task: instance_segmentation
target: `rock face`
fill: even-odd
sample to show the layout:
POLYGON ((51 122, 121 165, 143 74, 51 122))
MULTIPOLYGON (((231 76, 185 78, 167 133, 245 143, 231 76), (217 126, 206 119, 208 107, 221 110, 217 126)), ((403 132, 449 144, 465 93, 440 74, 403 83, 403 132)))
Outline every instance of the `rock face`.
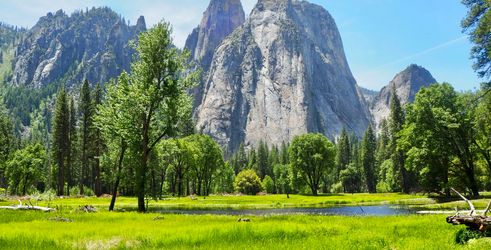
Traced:
POLYGON ((396 92, 402 105, 403 105, 409 102, 413 102, 416 94, 422 87, 427 87, 432 84, 437 82, 433 77, 429 71, 422 67, 414 64, 412 64, 404 70, 396 75, 392 81, 386 86, 382 88, 382 89, 371 105, 371 111, 377 130, 380 129, 379 126, 383 119, 385 119, 389 116, 390 110, 390 97, 393 86, 395 86, 396 92))
POLYGON ((98 83, 103 83, 118 75, 124 70, 129 70, 133 51, 129 45, 129 41, 137 38, 138 34, 146 29, 144 17, 139 18, 136 26, 130 26, 117 14, 108 8, 93 8, 86 11, 75 12, 70 17, 60 10, 54 14, 50 13, 40 19, 36 25, 27 32, 22 42, 17 46, 13 72, 12 84, 39 87, 45 86, 51 83, 61 82, 68 86, 81 82, 87 78, 91 84, 98 83))
POLYGON ((320 132, 334 139, 344 127, 360 136, 369 124, 369 114, 346 60, 341 39, 334 20, 326 10, 319 6, 303 1, 281 0, 260 0, 245 23, 224 40, 216 50, 205 85, 202 103, 197 112, 197 129, 210 135, 230 151, 234 151, 243 141, 246 145, 257 145, 261 139, 272 145, 290 141, 296 135, 309 132, 320 132))
POLYGON ((379 93, 380 92, 376 91, 361 87, 359 87, 360 90, 362 94, 365 99, 366 103, 370 106, 371 106, 376 98, 379 94, 379 93))
MULTIPOLYGON (((225 38, 237 28, 245 22, 245 15, 240 0, 211 0, 209 5, 203 16, 200 25, 192 31, 192 32, 188 37, 185 44, 185 48, 189 49, 191 53, 191 59, 199 65, 203 70, 203 79, 206 79, 206 74, 209 70, 210 66, 215 50, 225 38)), ((203 92, 204 80, 202 80, 199 85, 194 89, 195 103, 195 107, 199 105, 202 99, 203 92)))

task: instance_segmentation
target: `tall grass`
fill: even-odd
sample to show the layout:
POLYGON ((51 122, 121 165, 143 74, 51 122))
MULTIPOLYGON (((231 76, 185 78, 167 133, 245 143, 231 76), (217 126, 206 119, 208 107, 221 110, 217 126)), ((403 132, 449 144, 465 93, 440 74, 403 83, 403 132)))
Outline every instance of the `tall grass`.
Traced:
POLYGON ((491 242, 484 239, 472 242, 467 245, 461 246, 454 243, 455 234, 461 227, 448 225, 445 221, 445 216, 438 215, 422 216, 357 217, 293 215, 283 216, 250 216, 251 222, 237 222, 237 216, 199 215, 180 215, 140 214, 133 212, 116 213, 102 212, 88 214, 72 210, 62 212, 48 213, 13 211, 0 211, 0 249, 108 249, 112 248, 125 249, 229 249, 491 249, 491 242), (48 219, 59 216, 69 218, 73 222, 61 222, 48 219))

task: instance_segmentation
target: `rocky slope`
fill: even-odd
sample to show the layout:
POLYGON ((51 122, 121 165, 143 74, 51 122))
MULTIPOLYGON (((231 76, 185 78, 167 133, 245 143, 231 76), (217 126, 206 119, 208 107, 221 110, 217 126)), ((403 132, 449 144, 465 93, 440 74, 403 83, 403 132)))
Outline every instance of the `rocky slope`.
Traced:
MULTIPOLYGON (((226 37, 238 27, 244 23, 245 19, 245 15, 240 0, 211 0, 207 9, 204 13, 201 22, 198 27, 193 30, 186 40, 185 46, 191 53, 191 57, 194 62, 203 69, 203 79, 206 79, 206 75, 209 70, 210 66, 215 50, 222 41, 226 37)), ((194 89, 195 103, 195 107, 199 105, 202 99, 204 80, 202 80, 199 85, 194 89)))
POLYGON ((360 136, 369 124, 368 110, 364 104, 364 99, 357 87, 346 60, 341 39, 334 20, 326 10, 321 7, 304 1, 284 0, 259 0, 245 23, 224 40, 215 52, 204 88, 204 95, 197 114, 197 129, 210 135, 222 145, 233 151, 243 142, 247 145, 257 145, 261 139, 273 145, 292 140, 293 136, 308 132, 321 132, 332 139, 339 135, 344 126, 360 136))
POLYGON ((108 8, 93 8, 89 10, 76 12, 69 16, 60 10, 54 14, 50 13, 40 19, 36 25, 26 33, 24 39, 16 46, 12 85, 23 85, 37 87, 45 86, 51 83, 61 82, 69 86, 87 79, 92 83, 103 83, 116 76, 123 70, 129 70, 133 50, 129 45, 129 41, 137 38, 138 34, 147 28, 143 17, 139 18, 135 26, 130 26, 117 14, 108 8))
POLYGON ((390 110, 390 98, 392 89, 394 86, 402 105, 414 101, 415 96, 419 89, 430 85, 437 82, 433 77, 429 71, 422 67, 414 64, 412 64, 404 70, 396 75, 392 81, 386 86, 382 88, 380 92, 371 105, 371 112, 375 124, 378 130, 381 121, 389 116, 390 110))

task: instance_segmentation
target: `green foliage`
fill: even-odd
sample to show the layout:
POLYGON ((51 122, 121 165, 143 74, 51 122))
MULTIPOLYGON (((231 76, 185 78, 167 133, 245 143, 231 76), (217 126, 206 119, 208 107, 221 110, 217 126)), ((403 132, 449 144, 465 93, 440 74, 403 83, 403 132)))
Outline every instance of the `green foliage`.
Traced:
POLYGON ((362 142, 362 146, 361 150, 362 154, 362 161, 364 177, 368 192, 372 193, 376 192, 375 166, 376 162, 375 157, 376 145, 376 141, 375 134, 371 125, 370 124, 366 131, 362 142))
POLYGON ((471 123, 472 106, 467 103, 467 95, 458 95, 448 83, 435 84, 427 88, 422 89, 417 93, 414 103, 407 108, 407 120, 400 134, 399 147, 407 153, 407 163, 409 168, 418 173, 420 182, 426 191, 435 192, 441 192, 444 188, 447 193, 452 176, 461 182, 465 183, 473 195, 478 195, 478 186, 475 174, 475 149, 472 145, 476 134, 471 123))
POLYGON ((265 191, 269 194, 271 194, 275 193, 275 187, 273 179, 270 176, 266 175, 263 180, 262 182, 262 186, 263 186, 265 191))
POLYGON ((184 138, 196 148, 195 163, 191 167, 191 173, 196 179, 197 184, 196 189, 198 195, 209 195, 211 191, 213 178, 218 170, 224 168, 224 162, 221 149, 219 145, 208 135, 192 135, 184 138))
POLYGON ((321 178, 326 175, 328 170, 333 170, 334 166, 335 148, 333 144, 322 134, 304 134, 306 135, 295 136, 289 149, 290 160, 293 167, 301 173, 305 181, 309 186, 313 195, 317 195, 321 178))
POLYGON ((54 116, 53 120, 52 147, 51 146, 53 162, 56 164, 57 188, 57 195, 63 195, 65 192, 66 168, 69 154, 70 150, 69 125, 70 116, 68 100, 66 92, 64 87, 62 87, 57 95, 55 106, 54 116))
POLYGON ((4 174, 6 166, 7 161, 11 154, 14 150, 14 143, 13 126, 7 110, 3 104, 3 99, 0 94, 0 187, 5 187, 5 178, 4 174))
POLYGON ((361 190, 362 177, 360 171, 356 167, 354 164, 350 164, 348 167, 340 172, 340 180, 343 188, 340 190, 349 193, 353 193, 360 192, 361 190))
POLYGON ((255 195, 263 190, 263 187, 260 179, 254 170, 248 169, 249 170, 244 170, 242 171, 235 177, 234 186, 235 191, 245 194, 251 195, 255 195))
POLYGON ((14 152, 12 158, 7 162, 6 175, 9 182, 9 190, 11 194, 26 195, 30 189, 35 189, 37 185, 45 186, 46 161, 47 159, 44 147, 40 144, 35 144, 33 145, 29 145, 24 148, 14 152))
POLYGON ((170 23, 160 22, 147 32, 140 34, 136 48, 138 60, 132 63, 131 76, 124 73, 119 77, 119 84, 115 83, 108 89, 106 101, 101 107, 98 116, 98 129, 105 131, 105 136, 112 136, 107 140, 117 140, 121 137, 128 144, 138 163, 135 169, 135 190, 138 197, 139 210, 144 212, 145 208, 146 180, 150 153, 163 137, 173 137, 179 134, 178 126, 183 119, 188 119, 191 106, 187 90, 198 82, 198 73, 187 73, 187 65, 189 53, 180 53, 178 49, 173 46, 172 41, 170 23), (114 130, 118 133, 107 133, 108 130, 114 130))
POLYGON ((491 57, 489 52, 491 51, 491 40, 490 36, 491 24, 491 3, 487 0, 462 0, 462 2, 468 9, 467 16, 462 21, 462 27, 470 36, 471 41, 475 44, 471 51, 471 57, 475 60, 474 67, 480 77, 485 77, 489 78, 491 75, 491 57))
POLYGON ((290 167, 289 165, 281 164, 276 164, 273 169, 274 177, 274 181, 276 189, 275 193, 282 194, 287 194, 292 193, 291 182, 291 178, 290 167))
POLYGON ((217 170, 217 172, 214 177, 214 193, 232 193, 234 190, 234 181, 235 175, 234 170, 230 165, 229 163, 225 163, 224 167, 217 170))
POLYGON ((491 232, 487 231, 486 232, 482 232, 478 230, 475 230, 467 228, 462 228, 456 232, 455 237, 455 242, 458 244, 465 244, 469 242, 469 240, 474 239, 478 239, 483 237, 487 237, 491 236, 491 232))

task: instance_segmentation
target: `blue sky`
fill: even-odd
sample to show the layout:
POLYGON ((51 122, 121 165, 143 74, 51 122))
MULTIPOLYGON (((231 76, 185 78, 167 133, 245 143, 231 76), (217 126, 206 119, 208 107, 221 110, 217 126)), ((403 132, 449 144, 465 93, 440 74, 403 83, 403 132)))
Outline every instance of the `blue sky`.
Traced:
MULTIPOLYGON (((480 80, 472 69, 472 62, 469 58, 469 52, 472 45, 461 31, 460 21, 466 14, 466 10, 459 0, 309 0, 326 8, 335 19, 342 37, 346 54, 352 71, 359 85, 376 90, 387 84, 396 74, 413 62, 428 69, 438 81, 451 83, 459 90, 472 90, 479 87, 480 80)), ((159 1, 149 0, 57 0, 1 0, 0 5, 0 21, 19 26, 32 27, 40 17, 47 13, 62 9, 69 14, 75 10, 95 6, 109 6, 134 24, 140 15, 144 15, 149 26, 164 18, 173 24, 175 43, 181 48, 188 34, 199 23, 201 16, 208 4, 209 0, 163 0, 159 1)), ((257 0, 241 0, 247 15, 253 7, 257 0)))

